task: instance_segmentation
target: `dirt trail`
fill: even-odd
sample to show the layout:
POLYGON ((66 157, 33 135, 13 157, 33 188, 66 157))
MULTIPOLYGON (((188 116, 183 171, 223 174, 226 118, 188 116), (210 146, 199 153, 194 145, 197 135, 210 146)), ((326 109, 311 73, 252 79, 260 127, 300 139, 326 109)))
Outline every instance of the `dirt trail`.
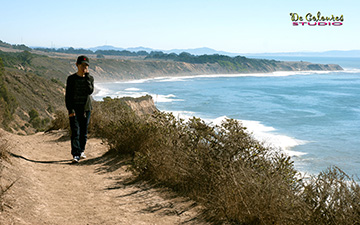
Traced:
POLYGON ((153 187, 145 182, 135 180, 131 172, 127 171, 128 164, 126 159, 121 159, 117 156, 109 154, 104 155, 107 151, 107 147, 98 139, 89 139, 86 150, 87 158, 76 165, 71 164, 70 141, 62 132, 58 131, 50 133, 39 133, 29 136, 19 136, 11 134, 4 134, 10 143, 13 156, 11 158, 12 164, 5 167, 3 174, 6 183, 17 180, 5 197, 10 207, 5 206, 5 211, 0 213, 0 224, 203 224, 198 218, 199 207, 193 201, 177 196, 167 189, 153 187))

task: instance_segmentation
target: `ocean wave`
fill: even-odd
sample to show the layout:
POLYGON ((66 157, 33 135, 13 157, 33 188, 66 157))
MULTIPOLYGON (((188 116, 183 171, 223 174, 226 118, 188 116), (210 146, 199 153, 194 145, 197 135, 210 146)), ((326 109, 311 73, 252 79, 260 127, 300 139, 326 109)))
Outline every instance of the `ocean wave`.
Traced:
POLYGON ((153 79, 155 78, 146 78, 144 79, 129 80, 125 81, 116 81, 112 83, 143 83, 153 79))
POLYGON ((162 102, 168 102, 181 101, 185 101, 182 99, 176 99, 176 96, 172 94, 166 95, 154 94, 150 94, 152 97, 155 103, 162 102))
POLYGON ((186 80, 192 77, 190 76, 177 76, 175 77, 159 77, 152 79, 156 82, 173 82, 188 81, 186 80))
POLYGON ((125 91, 139 91, 142 89, 136 88, 126 88, 125 91))
POLYGON ((114 91, 103 86, 107 84, 108 83, 95 83, 94 85, 96 90, 95 94, 93 94, 94 99, 100 101, 105 97, 117 98, 126 97, 133 97, 135 98, 143 96, 149 94, 146 92, 141 92, 140 93, 141 89, 135 88, 127 88, 124 90, 114 92, 114 91))
POLYGON ((125 91, 118 91, 113 94, 113 96, 115 96, 119 98, 124 97, 131 97, 136 98, 141 97, 149 94, 146 92, 139 92, 127 91, 123 90, 125 91))
POLYGON ((172 94, 166 95, 155 94, 146 92, 141 92, 141 89, 135 88, 126 88, 126 89, 114 92, 100 85, 96 85, 96 89, 98 90, 96 94, 94 94, 94 99, 96 100, 100 100, 100 101, 105 97, 117 98, 126 97, 138 98, 147 95, 151 95, 155 103, 171 102, 178 101, 183 101, 185 100, 176 98, 176 96, 172 94))
POLYGON ((104 87, 98 84, 94 84, 95 92, 95 94, 93 95, 96 100, 101 100, 102 98, 103 96, 107 96, 112 92, 111 90, 104 87), (99 99, 100 97, 101 99, 99 99))
MULTIPOLYGON (((255 139, 261 142, 266 146, 271 147, 282 150, 286 155, 293 157, 299 157, 307 154, 307 153, 295 151, 291 149, 296 146, 301 145, 308 143, 307 141, 301 140, 296 139, 292 137, 280 134, 273 132, 277 130, 273 127, 263 125, 260 121, 241 120, 237 120, 240 121, 250 134, 252 134, 255 139)), ((210 124, 216 125, 220 125, 224 120, 229 117, 223 116, 213 119, 205 119, 204 121, 210 124)))
POLYGON ((358 68, 343 68, 345 69, 341 72, 348 73, 360 73, 360 69, 358 68))
POLYGON ((177 111, 161 110, 168 113, 172 113, 177 119, 182 119, 186 121, 195 116, 196 113, 191 111, 177 111))
POLYGON ((277 130, 274 127, 266 126, 262 124, 258 121, 240 120, 245 127, 253 134, 255 138, 266 145, 270 147, 278 148, 286 153, 287 155, 292 156, 300 156, 305 155, 308 153, 294 151, 292 150, 295 146, 302 145, 303 145, 309 142, 302 140, 301 140, 288 136, 274 132, 277 130))

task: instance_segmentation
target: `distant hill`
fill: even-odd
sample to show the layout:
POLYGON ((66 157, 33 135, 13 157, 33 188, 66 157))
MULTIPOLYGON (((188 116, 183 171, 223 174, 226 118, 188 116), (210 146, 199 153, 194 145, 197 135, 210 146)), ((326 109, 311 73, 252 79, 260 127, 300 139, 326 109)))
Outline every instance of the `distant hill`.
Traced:
POLYGON ((178 49, 166 50, 163 52, 168 53, 174 53, 179 54, 183 52, 186 52, 195 55, 212 55, 216 54, 230 56, 237 56, 242 55, 244 54, 237 53, 233 53, 222 51, 218 51, 210 48, 204 47, 200 48, 186 49, 178 49))
POLYGON ((125 50, 124 48, 120 48, 109 45, 102 45, 104 46, 100 46, 89 48, 87 49, 90 50, 94 52, 98 50, 115 50, 120 51, 125 50))
POLYGON ((160 51, 166 53, 174 53, 179 54, 183 52, 186 52, 195 55, 209 55, 218 54, 230 56, 237 56, 241 54, 236 53, 232 53, 223 51, 219 51, 209 48, 206 47, 189 49, 175 49, 167 50, 155 49, 139 46, 141 47, 121 48, 108 45, 103 45, 105 46, 99 46, 91 48, 88 48, 88 50, 96 51, 99 50, 110 50, 123 51, 123 50, 135 52, 141 51, 145 51, 149 53, 153 51, 160 51))
POLYGON ((360 50, 347 50, 349 51, 336 50, 320 52, 286 52, 264 53, 235 53, 223 51, 218 51, 214 49, 205 47, 200 48, 184 49, 177 49, 165 50, 148 48, 144 47, 126 48, 120 48, 112 46, 107 45, 103 46, 99 46, 94 48, 88 48, 93 51, 100 50, 119 50, 136 51, 134 52, 141 51, 145 51, 149 53, 152 51, 161 51, 165 53, 174 53, 179 54, 185 52, 195 55, 210 55, 217 54, 231 56, 237 56, 241 55, 249 57, 253 56, 256 57, 267 56, 265 57, 274 56, 295 56, 318 57, 360 57, 360 50))
POLYGON ((267 56, 265 57, 274 56, 295 56, 318 57, 360 57, 360 50, 351 50, 345 51, 339 50, 335 50, 320 52, 286 52, 264 53, 236 53, 223 51, 219 51, 211 48, 206 47, 187 49, 175 49, 167 50, 155 49, 144 47, 122 48, 112 46, 108 45, 103 45, 105 46, 100 46, 88 49, 93 51, 100 50, 116 50, 120 51, 124 50, 136 52, 139 51, 145 51, 149 53, 152 51, 160 51, 166 53, 174 53, 179 54, 185 52, 195 55, 211 55, 216 54, 230 56, 238 56, 240 55, 249 57, 253 56, 256 57, 267 56))

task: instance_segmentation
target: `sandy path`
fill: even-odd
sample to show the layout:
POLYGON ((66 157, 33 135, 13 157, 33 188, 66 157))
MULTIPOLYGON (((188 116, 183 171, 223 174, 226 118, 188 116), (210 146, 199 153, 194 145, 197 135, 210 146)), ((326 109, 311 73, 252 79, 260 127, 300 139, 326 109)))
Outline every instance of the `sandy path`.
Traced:
POLYGON ((92 139, 88 141, 86 153, 88 158, 75 165, 71 163, 70 142, 63 132, 41 133, 29 136, 19 136, 11 134, 6 134, 6 138, 10 141, 13 155, 12 164, 5 168, 3 177, 6 183, 17 180, 6 196, 6 200, 12 208, 5 207, 5 211, 0 214, 0 224, 200 224, 201 220, 197 219, 199 207, 190 200, 177 196, 167 189, 153 187, 145 182, 135 180, 131 172, 127 171, 128 164, 126 159, 121 159, 110 154, 103 156, 108 148, 98 139, 92 139))

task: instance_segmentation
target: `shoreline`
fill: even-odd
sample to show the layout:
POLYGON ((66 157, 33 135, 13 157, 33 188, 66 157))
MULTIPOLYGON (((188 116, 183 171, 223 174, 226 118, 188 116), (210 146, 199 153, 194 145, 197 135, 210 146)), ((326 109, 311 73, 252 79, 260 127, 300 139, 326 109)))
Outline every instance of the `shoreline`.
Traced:
POLYGON ((344 70, 330 70, 332 71, 324 70, 315 70, 293 71, 279 71, 259 73, 238 73, 232 74, 234 73, 224 74, 207 74, 189 75, 185 75, 163 76, 154 76, 146 78, 136 79, 121 79, 117 80, 115 79, 111 81, 107 80, 101 80, 97 83, 141 83, 150 80, 173 79, 173 80, 180 79, 204 78, 208 78, 231 77, 280 77, 298 75, 317 74, 340 73, 338 72, 353 73, 359 73, 360 69, 355 69, 351 68, 351 69, 344 68, 344 70))
POLYGON ((101 84, 120 83, 134 83, 134 84, 147 82, 148 81, 159 80, 163 80, 160 82, 177 81, 183 81, 187 79, 202 78, 213 78, 230 77, 228 78, 235 77, 280 77, 300 75, 319 74, 339 73, 343 72, 348 73, 360 73, 360 69, 350 69, 344 68, 344 70, 324 71, 313 70, 303 71, 277 71, 269 73, 250 73, 228 74, 201 74, 197 75, 169 76, 162 76, 145 78, 141 79, 123 80, 103 81, 99 81, 94 83, 95 89, 93 95, 94 97, 103 91, 106 93, 106 89, 101 87, 100 88, 101 84))

